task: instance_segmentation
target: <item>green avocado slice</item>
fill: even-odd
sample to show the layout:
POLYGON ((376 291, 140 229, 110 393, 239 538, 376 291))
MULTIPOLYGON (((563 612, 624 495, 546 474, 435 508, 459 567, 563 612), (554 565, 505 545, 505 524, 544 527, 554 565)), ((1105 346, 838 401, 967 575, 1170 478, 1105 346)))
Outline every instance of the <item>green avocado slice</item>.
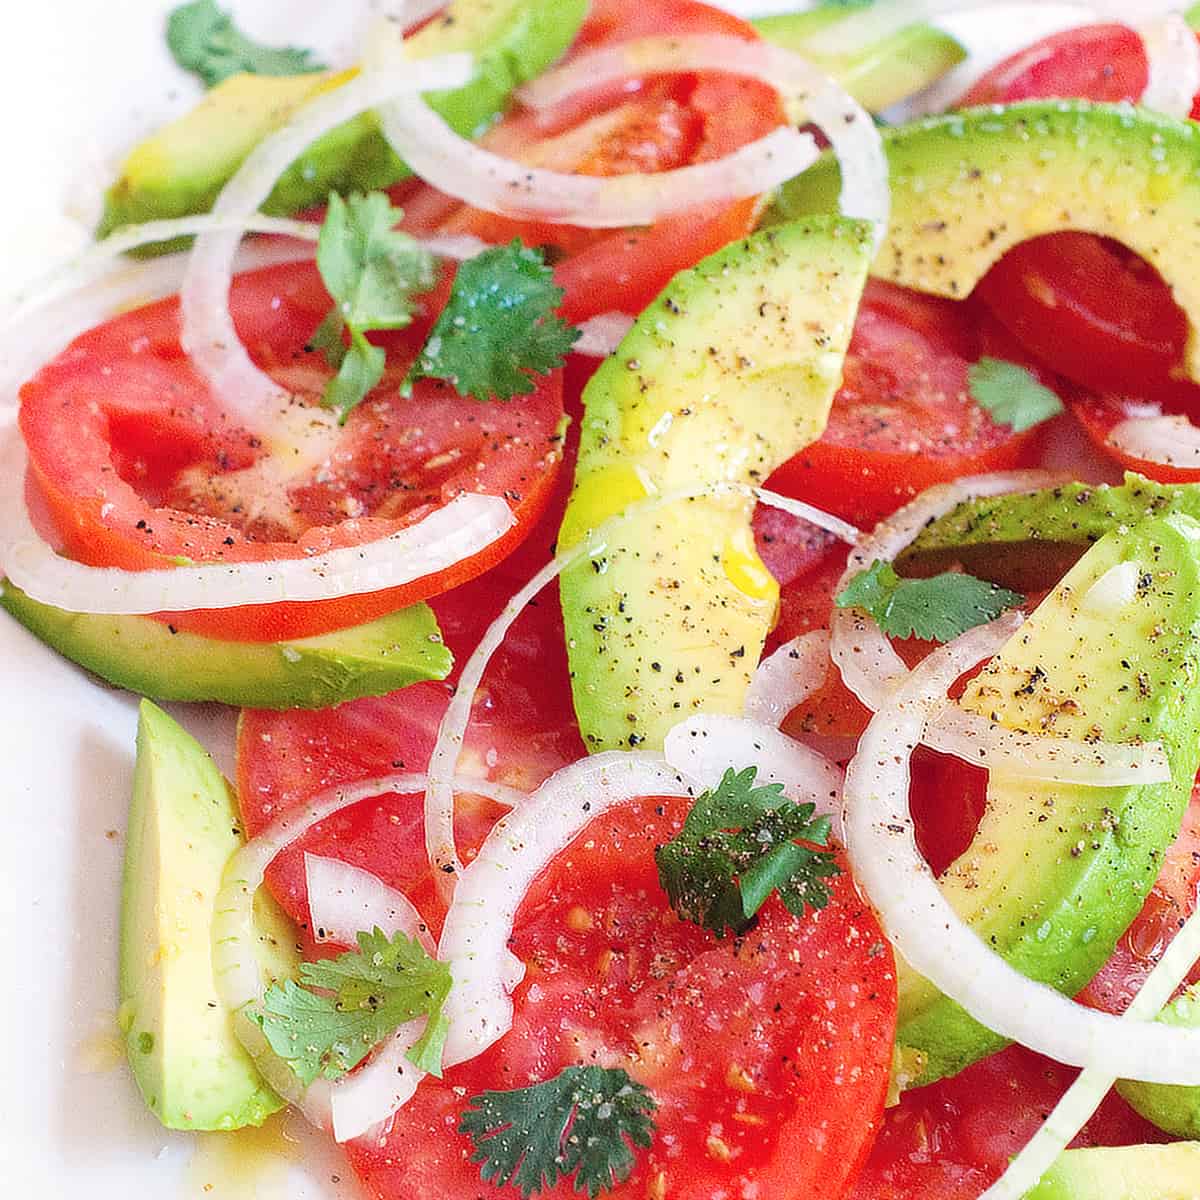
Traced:
MULTIPOLYGON (((145 139, 128 156, 115 183, 107 191, 98 237, 129 224, 208 211, 222 188, 256 144, 283 125, 299 106, 350 76, 321 73, 283 77, 236 74, 212 89, 194 110, 145 139)), ((407 41, 414 58, 464 51, 475 55, 476 75, 464 87, 428 95, 429 104, 462 136, 475 136, 500 112, 513 89, 540 73, 567 50, 586 14, 587 0, 453 0, 448 9, 407 41)), ((325 202, 330 192, 381 188, 408 178, 408 170, 389 148, 373 114, 363 114, 319 139, 282 175, 263 210, 271 214, 289 214, 325 202)))
POLYGON ((765 39, 807 57, 836 80, 870 112, 879 112, 932 84, 966 58, 966 50, 954 37, 926 23, 915 23, 868 44, 852 53, 820 54, 818 35, 843 21, 854 9, 836 1, 802 12, 765 17, 751 22, 765 39))
MULTIPOLYGON (((1200 571, 1200 522, 1179 512, 1114 529, 1091 547, 987 668, 967 688, 962 705, 1018 730, 1088 740, 1160 740, 1171 766, 1171 782, 1103 788, 1032 782, 991 773, 986 812, 971 846, 939 880, 948 901, 975 932, 1022 973, 1073 995, 1095 974, 1141 907, 1160 870, 1164 852, 1177 835, 1200 760, 1200 571), (1091 591, 1103 576, 1107 585, 1091 591)), ((925 1065, 919 1084, 953 1074, 1002 1045, 1002 1041, 908 969, 901 970, 897 1041, 925 1065)))
POLYGON ((1200 1176, 1200 1145, 1192 1142, 1166 1145, 1136 1145, 1113 1148, 1093 1147, 1069 1150, 1063 1153, 1034 1189, 1026 1195, 1026 1200, 1195 1200, 1200 1176))
MULTIPOLYGON (((139 714, 133 793, 126 839, 120 922, 120 1007, 117 1013, 132 1070, 149 1109, 169 1129, 228 1130, 261 1123, 284 1104, 267 1085, 236 1038, 230 1013, 220 1003, 213 974, 211 933, 213 907, 226 863, 243 841, 236 804, 228 785, 204 748, 159 708, 143 700, 139 714)), ((261 890, 254 906, 265 985, 293 976, 299 959, 294 928, 261 890)))
POLYGON ((273 644, 227 641, 180 631, 150 617, 79 614, 38 603, 5 580, 0 586, 0 605, 36 636, 68 658, 112 684, 158 700, 219 702, 236 706, 277 709, 329 707, 362 697, 385 694, 421 680, 446 678, 453 662, 431 609, 423 602, 363 625, 323 635, 273 644))
MULTIPOLYGON (((575 483, 560 533, 559 546, 565 549, 634 502, 720 482, 761 483, 775 466, 821 435, 837 387, 871 251, 871 230, 860 222, 821 216, 754 235, 730 245, 675 278, 639 318, 614 354, 604 361, 583 392, 585 411, 575 483)), ((696 711, 738 713, 775 613, 779 589, 756 554, 750 523, 753 501, 745 495, 685 499, 659 507, 615 532, 602 553, 563 572, 561 594, 576 714, 589 749, 659 747, 669 727, 696 711)))
MULTIPOLYGON (((1122 1080, 1117 1086, 1118 1092, 1135 1111, 1161 1129, 1178 1137, 1200 1140, 1200 1087, 1176 1086, 1122 1080)), ((1194 1028, 1200 1026, 1200 985, 1194 985, 1166 1006, 1156 1019, 1162 1023, 1179 1027, 1194 1028)), ((1193 1180, 1200 1180, 1200 1161, 1193 1168, 1193 1180)))
MULTIPOLYGON (((1185 365, 1192 378, 1200 380, 1200 225, 1194 216, 1200 205, 1200 126, 1128 106, 1069 101, 1038 101, 945 114, 884 131, 884 142, 891 171, 892 212, 888 233, 871 268, 874 275, 911 288, 952 298, 965 298, 990 267, 1018 242, 1060 230, 1084 230, 1119 240, 1147 260, 1170 286, 1191 325, 1185 365)), ((828 157, 780 189, 765 224, 836 209, 840 175, 835 159, 828 157)))

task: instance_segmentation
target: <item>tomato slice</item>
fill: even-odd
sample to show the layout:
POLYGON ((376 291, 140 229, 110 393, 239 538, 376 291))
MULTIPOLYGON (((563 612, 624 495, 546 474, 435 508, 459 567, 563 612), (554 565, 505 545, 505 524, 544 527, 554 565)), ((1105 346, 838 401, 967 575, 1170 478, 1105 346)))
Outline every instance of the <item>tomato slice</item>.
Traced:
MULTIPOLYGON (((470 1162, 473 1145, 456 1128, 468 1098, 486 1089, 508 1089, 550 1078, 567 1065, 596 1063, 624 1068, 655 1095, 657 1132, 651 1149, 638 1152, 633 1175, 609 1193, 618 1200, 685 1195, 693 1200, 753 1195, 778 1199, 842 1196, 872 1140, 882 1106, 891 1063, 895 997, 892 960, 874 917, 857 896, 848 873, 836 879, 832 903, 819 913, 793 918, 775 898, 764 907, 752 934, 723 940, 674 916, 658 883, 653 848, 677 833, 688 808, 686 800, 649 798, 630 802, 599 817, 543 874, 519 911, 509 947, 526 964, 526 977, 514 994, 515 1016, 512 1030, 479 1058, 447 1071, 443 1080, 427 1079, 378 1144, 365 1139, 348 1146, 352 1164, 375 1196, 395 1200, 482 1196, 479 1168, 470 1162)), ((574 1191, 565 1181, 542 1195, 568 1198, 574 1191)))
POLYGON ((1200 480, 1200 468, 1175 467, 1139 458, 1111 444, 1108 437, 1115 426, 1128 418, 1146 415, 1145 411, 1136 400, 1118 396, 1103 396, 1078 395, 1071 398, 1070 407, 1095 447, 1127 469, 1164 483, 1194 483, 1200 480))
MULTIPOLYGON (((421 383, 408 401, 397 394, 399 360, 384 384, 351 415, 329 460, 281 486, 259 469, 260 443, 229 423, 180 348, 178 302, 170 299, 127 314, 80 337, 22 389, 20 421, 31 458, 30 482, 66 552, 87 563, 137 570, 166 565, 178 555, 199 562, 275 561, 373 539, 402 528, 466 490, 505 497, 518 520, 514 529, 487 550, 438 574, 399 588, 331 601, 261 605, 219 611, 163 614, 175 627, 251 642, 305 636, 366 621, 474 578, 504 556, 527 534, 552 494, 561 455, 562 373, 538 379, 535 393, 508 403, 481 404, 437 383, 421 383)), ((236 279, 230 300, 239 332, 255 360, 308 403, 316 403, 329 369, 304 346, 331 303, 314 265, 272 267, 236 279)), ((406 363, 432 319, 438 296, 415 328, 389 339, 396 358, 406 363)))
MULTIPOLYGON (((636 81, 570 98, 547 114, 516 111, 483 139, 486 145, 510 157, 559 170, 602 176, 659 171, 721 158, 779 125, 784 117, 775 91, 753 81, 708 74, 636 81)), ((423 185, 399 193, 411 229, 467 233, 495 242, 519 236, 527 243, 552 246, 560 256, 555 277, 565 291, 562 314, 576 322, 605 311, 640 312, 676 273, 753 229, 760 207, 755 199, 702 207, 660 221, 650 228, 612 232, 510 220, 462 206, 423 185)), ((721 34, 753 40, 758 34, 744 21, 691 0, 664 0, 648 6, 632 0, 602 0, 594 5, 572 53, 621 40, 660 34, 721 34)))
POLYGON ((1015 435, 1010 427, 998 424, 968 394, 967 370, 983 353, 1023 362, 1025 355, 999 327, 964 304, 919 294, 874 279, 867 284, 844 368, 844 381, 834 400, 827 428, 820 439, 786 462, 768 479, 768 487, 806 500, 855 522, 872 524, 929 486, 960 476, 1028 464, 1037 453, 1039 429, 1015 435))

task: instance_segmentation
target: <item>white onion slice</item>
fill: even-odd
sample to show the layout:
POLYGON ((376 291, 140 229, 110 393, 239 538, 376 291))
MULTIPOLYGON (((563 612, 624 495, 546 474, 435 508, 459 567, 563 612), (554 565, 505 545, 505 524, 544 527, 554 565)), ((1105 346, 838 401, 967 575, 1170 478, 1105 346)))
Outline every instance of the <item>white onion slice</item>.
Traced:
MULTIPOLYGON (((1001 1178, 982 1195, 981 1200, 1018 1200, 1031 1190, 1087 1122, 1117 1080, 1101 1071, 1090 1069, 1081 1073, 1053 1109, 1035 1135, 1011 1162, 1001 1178)), ((1191 915, 1180 929, 1120 1019, 1127 1022, 1148 1021, 1165 1006, 1200 958, 1200 913, 1200 909, 1191 915)))
MULTIPOLYGON (((239 233, 235 231, 206 233, 196 240, 181 292, 183 345, 199 372, 206 378, 228 413, 249 429, 267 432, 288 396, 283 388, 254 364, 237 335, 228 303, 239 233)), ((402 92, 460 86, 470 80, 473 68, 469 55, 454 55, 435 59, 407 61, 402 72, 367 72, 304 105, 286 124, 252 151, 219 195, 212 211, 216 219, 245 223, 268 198, 279 176, 315 141, 330 130, 402 92)))
MULTIPOLYGON (((426 775, 411 773, 367 779, 320 794, 308 802, 302 810, 286 813, 238 850, 228 861, 214 905, 211 935, 214 977, 219 999, 233 1015, 235 1033, 267 1081, 279 1095, 301 1109, 310 1122, 322 1129, 331 1127, 331 1088, 328 1081, 318 1080, 305 1091, 289 1066, 273 1052, 260 1026, 252 1018, 252 1010, 262 999, 265 990, 257 956, 253 901, 268 868, 278 854, 319 823, 352 805, 387 793, 418 794, 425 790, 426 775)), ((504 804, 512 803, 512 791, 476 778, 454 779, 453 786, 457 791, 486 796, 504 804)))
POLYGON ((306 887, 310 911, 310 926, 315 942, 355 947, 358 932, 368 931, 377 926, 390 936, 398 932, 418 941, 431 954, 435 948, 433 938, 415 906, 403 893, 389 886, 372 873, 343 861, 306 852, 304 856, 306 887))
POLYGON ((573 352, 596 357, 606 357, 614 352, 633 324, 634 318, 625 313, 615 312, 607 312, 585 320, 579 326, 581 334, 572 348, 573 352))
POLYGON ((425 810, 425 835, 427 852, 447 897, 452 891, 456 875, 462 868, 455 845, 452 790, 449 781, 461 752, 475 694, 489 661, 520 614, 540 591, 580 559, 602 553, 608 538, 627 521, 644 516, 664 505, 705 496, 738 494, 755 496, 762 503, 779 508, 843 536, 858 537, 858 530, 832 515, 761 488, 724 482, 677 491, 640 501, 607 520, 588 537, 547 564, 512 597, 484 635, 463 668, 456 691, 442 719, 429 766, 429 779, 425 810))
POLYGON ((1122 1022, 1120 1018, 1086 1008, 1044 984, 1027 979, 989 948, 949 905, 917 848, 909 802, 909 759, 933 713, 947 704, 946 691, 966 669, 997 651, 1017 627, 1008 617, 972 630, 930 655, 891 693, 862 736, 858 751, 847 768, 844 795, 846 842, 857 884, 878 912, 884 929, 898 952, 920 974, 990 1030, 1065 1064, 1104 1071, 1108 1076, 1174 1084, 1200 1085, 1200 1030, 1185 1030, 1152 1023, 1122 1022))
POLYGON ((306 602, 374 592, 425 578, 481 552, 510 529, 515 521, 507 503, 499 497, 469 493, 459 495, 415 524, 377 540, 305 558, 262 562, 216 563, 141 571, 89 566, 58 555, 33 528, 23 499, 27 455, 16 428, 9 430, 0 460, 0 563, 11 582, 39 602, 74 612, 105 614, 144 614, 288 602, 306 602))
POLYGON ((725 35, 686 34, 633 39, 593 50, 533 81, 518 92, 521 100, 535 109, 549 107, 581 90, 642 75, 715 71, 759 80, 773 86, 783 98, 790 122, 813 121, 830 142, 842 168, 841 213, 873 222, 880 240, 886 231, 890 207, 889 170, 879 131, 869 114, 844 89, 799 54, 765 41, 752 41, 725 35))
POLYGON ((1183 415, 1158 415, 1130 418, 1120 422, 1109 431, 1106 441, 1116 450, 1142 460, 1170 467, 1200 470, 1200 429, 1183 415))
POLYGON ((844 774, 842 769, 822 755, 771 726, 741 717, 700 713, 671 728, 664 741, 664 755, 668 764, 686 777, 712 790, 719 785, 727 769, 740 769, 752 765, 757 767, 756 784, 781 783, 787 796, 798 803, 813 803, 817 814, 832 817, 835 835, 841 840, 841 797, 844 774))
POLYGON ((1148 81, 1139 104, 1177 118, 1188 118, 1195 98, 1200 91, 1200 43, 1180 12, 1171 12, 1142 26, 1139 31, 1142 38, 1148 66, 1148 81))
POLYGON ((745 715, 752 720, 775 727, 779 726, 789 713, 821 687, 827 675, 830 663, 829 650, 830 639, 827 631, 819 630, 798 636, 780 647, 760 663, 752 679, 745 703, 745 715))
POLYGON ((439 945, 439 958, 450 963, 455 983, 444 1009, 450 1022, 443 1061, 448 1068, 486 1050, 511 1028, 513 1006, 505 980, 510 955, 507 946, 518 909, 531 884, 592 820, 617 804, 642 796, 691 796, 694 790, 657 754, 610 751, 569 764, 547 779, 520 808, 501 819, 488 834, 476 858, 461 872, 439 945))
MULTIPOLYGON (((1161 782, 1170 778, 1169 766, 1160 743, 1129 744, 1091 743, 1009 730, 954 704, 940 712, 923 736, 926 745, 974 764, 1023 778, 1096 786, 1121 786, 1161 782)), ((925 526, 967 499, 1033 489, 1060 481, 1058 477, 1034 470, 971 477, 930 488, 857 542, 836 590, 840 592, 854 576, 877 559, 892 562, 925 526)), ((872 711, 878 711, 894 688, 908 676, 908 669, 874 620, 862 610, 835 608, 831 618, 831 655, 847 687, 872 711)))

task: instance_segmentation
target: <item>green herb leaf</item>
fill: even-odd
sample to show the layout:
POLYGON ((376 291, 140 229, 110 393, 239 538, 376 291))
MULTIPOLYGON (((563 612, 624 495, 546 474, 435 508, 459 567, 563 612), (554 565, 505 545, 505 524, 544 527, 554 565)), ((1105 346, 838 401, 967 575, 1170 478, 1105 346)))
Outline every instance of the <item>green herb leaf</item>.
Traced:
POLYGON ((312 347, 324 350, 327 362, 339 372, 326 388, 322 404, 337 411, 342 422, 381 380, 386 359, 384 350, 370 345, 365 336, 366 331, 404 328, 411 322, 415 310, 414 295, 429 290, 438 279, 434 256, 411 236, 394 228, 403 215, 382 192, 355 194, 345 200, 332 193, 318 240, 317 266, 335 305, 309 341, 312 347), (347 349, 342 335, 348 329, 351 343, 347 349))
POLYGON ((234 24, 230 14, 218 8, 214 0, 193 0, 172 10, 168 17, 166 38, 169 49, 179 66, 198 75, 210 89, 230 76, 243 72, 279 76, 302 74, 326 69, 306 48, 263 46, 244 35, 234 24))
POLYGON ((563 295, 541 253, 515 240, 509 245, 488 250, 460 265, 448 303, 404 384, 407 395, 413 382, 424 377, 448 380, 460 394, 482 400, 506 400, 535 390, 530 373, 546 374, 558 368, 580 333, 554 314, 563 295))
POLYGON ((655 1129, 651 1114, 658 1108, 650 1092, 622 1070, 572 1065, 547 1082, 511 1091, 489 1091, 472 1098, 458 1129, 471 1137, 476 1148, 472 1161, 481 1164, 482 1180, 501 1186, 511 1183, 526 1197, 555 1185, 559 1180, 575 1175, 574 1188, 593 1198, 629 1178, 635 1163, 633 1146, 648 1148, 655 1129))
POLYGON ((694 804, 678 836, 655 851, 660 881, 678 915, 723 936, 727 927, 737 932, 746 929, 772 892, 777 891, 788 911, 799 917, 807 909, 820 909, 829 901, 829 891, 824 880, 840 873, 830 851, 796 844, 799 840, 821 846, 827 842, 830 824, 828 817, 814 817, 814 804, 796 804, 784 795, 781 783, 755 787, 756 767, 750 766, 739 772, 728 769, 717 789, 703 793, 694 804))
POLYGON ((319 1076, 335 1080, 351 1070, 400 1025, 424 1015, 428 1019, 421 1037, 408 1052, 408 1059, 427 1073, 440 1075, 442 1051, 448 1024, 442 1010, 451 986, 449 966, 430 957, 416 940, 399 933, 391 941, 380 929, 358 933, 358 949, 330 959, 300 965, 300 983, 290 980, 268 989, 258 1019, 273 1050, 288 1062, 306 1087, 319 1076))
POLYGON ((1046 387, 1026 368, 1002 359, 984 357, 970 367, 968 373, 969 390, 973 399, 990 414, 996 422, 1008 425, 1016 432, 1022 432, 1061 413, 1063 409, 1062 401, 1053 391, 1046 387))
POLYGON ((964 573, 946 572, 927 579, 902 579, 887 561, 877 560, 869 568, 858 573, 835 599, 837 607, 860 607, 870 614, 885 634, 901 638, 914 637, 945 643, 967 630, 995 619, 1005 611, 1025 602, 1022 595, 964 573))

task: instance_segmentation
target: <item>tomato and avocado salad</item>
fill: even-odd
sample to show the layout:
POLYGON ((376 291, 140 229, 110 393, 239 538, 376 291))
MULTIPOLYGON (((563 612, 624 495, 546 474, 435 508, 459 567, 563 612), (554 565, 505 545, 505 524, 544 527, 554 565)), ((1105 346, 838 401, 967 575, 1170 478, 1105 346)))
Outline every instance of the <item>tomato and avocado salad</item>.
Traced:
POLYGON ((169 52, 208 89, 197 107, 135 146, 108 192, 97 247, 17 303, 14 341, 42 322, 0 453, 0 606, 49 646, 107 683, 142 695, 121 904, 119 1021, 138 1088, 159 1122, 231 1138, 291 1105, 337 1143, 366 1195, 382 1200, 589 1194, 644 1200, 1096 1200, 1193 1197, 1200 1174, 1200 698, 1200 266, 1197 12, 1160 11, 1056 32, 979 74, 965 46, 901 0, 822 4, 789 14, 687 0, 467 0, 403 6, 372 25, 357 63, 327 63, 312 46, 260 43, 216 0, 188 0, 164 24, 169 52), (158 703, 215 702, 239 709, 234 778, 158 703), (941 112, 919 94, 962 63, 975 80, 941 112))

